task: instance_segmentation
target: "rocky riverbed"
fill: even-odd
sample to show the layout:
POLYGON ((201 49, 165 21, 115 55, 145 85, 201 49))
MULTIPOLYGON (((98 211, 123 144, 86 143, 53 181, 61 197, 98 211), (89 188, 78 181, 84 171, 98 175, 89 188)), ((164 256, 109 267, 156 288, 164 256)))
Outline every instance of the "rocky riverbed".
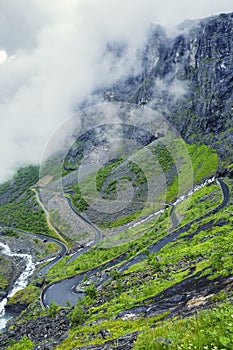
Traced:
POLYGON ((24 260, 18 257, 9 257, 5 255, 0 253, 1 271, 1 276, 0 297, 0 301, 1 301, 6 297, 8 293, 12 288, 15 282, 23 270, 25 269, 26 265, 24 260))
POLYGON ((7 342, 9 342, 9 339, 16 341, 20 340, 25 334, 36 343, 40 343, 44 344, 37 347, 36 349, 52 349, 65 338, 70 327, 70 323, 67 315, 68 311, 64 309, 60 311, 53 317, 46 316, 37 318, 20 324, 14 324, 14 328, 0 335, 0 348, 4 350, 7 346, 7 342))
MULTIPOLYGON (((12 231, 1 229, 0 234, 0 242, 10 247, 11 252, 15 254, 24 254, 31 255, 34 264, 38 265, 44 261, 56 255, 59 251, 59 247, 53 243, 45 242, 35 237, 22 233, 17 233, 16 231, 12 231)), ((0 302, 4 299, 8 293, 12 288, 15 282, 20 275, 25 269, 26 265, 25 260, 19 257, 10 257, 2 253, 2 250, 0 246, 1 276, 1 281, 3 281, 0 285, 0 302)))

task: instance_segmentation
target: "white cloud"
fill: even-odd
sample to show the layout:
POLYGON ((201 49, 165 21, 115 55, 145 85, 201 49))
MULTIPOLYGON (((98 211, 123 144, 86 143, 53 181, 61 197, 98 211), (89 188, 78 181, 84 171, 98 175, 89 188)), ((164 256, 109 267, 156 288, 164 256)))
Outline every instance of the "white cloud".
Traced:
POLYGON ((6 61, 8 56, 7 55, 6 51, 2 50, 0 50, 0 64, 6 63, 4 62, 6 61))
POLYGON ((232 12, 232 0, 221 0, 223 1, 215 0, 194 0, 175 0, 177 1, 169 0, 155 0, 150 2, 156 4, 155 17, 155 22, 167 26, 174 26, 187 19, 197 19, 206 17, 214 15, 225 12, 232 12))
POLYGON ((230 11, 232 3, 227 1, 208 0, 204 1, 133 0, 45 0, 0 0, 0 64, 0 130, 0 182, 10 176, 16 167, 26 162, 39 162, 44 147, 50 135, 67 116, 71 113, 78 104, 96 89, 110 85, 121 76, 125 76, 134 69, 138 69, 136 51, 144 42, 147 28, 151 22, 160 23, 170 27, 186 18, 202 17, 219 12, 230 11), (127 43, 128 47, 121 59, 116 62, 112 55, 103 55, 108 42, 112 43, 119 42, 123 45, 127 43))

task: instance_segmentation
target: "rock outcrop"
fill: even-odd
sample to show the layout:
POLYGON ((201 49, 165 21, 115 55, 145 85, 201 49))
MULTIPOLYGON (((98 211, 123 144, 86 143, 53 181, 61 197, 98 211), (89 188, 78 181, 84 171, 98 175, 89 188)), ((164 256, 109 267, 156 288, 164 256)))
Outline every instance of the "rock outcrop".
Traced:
POLYGON ((105 93, 105 98, 109 101, 128 101, 133 103, 147 105, 161 112, 174 125, 187 142, 198 142, 205 143, 217 149, 221 160, 227 163, 232 162, 233 138, 232 124, 233 112, 233 13, 211 17, 200 21, 186 21, 179 28, 178 34, 170 38, 160 26, 153 27, 145 49, 142 55, 142 73, 138 76, 119 83, 105 93))

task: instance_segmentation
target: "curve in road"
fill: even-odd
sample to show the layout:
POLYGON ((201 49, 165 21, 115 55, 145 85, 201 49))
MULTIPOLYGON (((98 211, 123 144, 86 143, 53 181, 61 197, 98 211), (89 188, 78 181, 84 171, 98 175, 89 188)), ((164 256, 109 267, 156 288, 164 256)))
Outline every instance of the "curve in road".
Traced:
MULTIPOLYGON (((76 304, 78 299, 85 294, 81 291, 76 293, 76 286, 81 283, 85 275, 88 277, 99 274, 101 270, 110 268, 122 261, 125 258, 123 253, 123 255, 112 260, 112 261, 102 265, 84 273, 73 276, 67 278, 56 282, 44 288, 41 294, 41 300, 44 306, 48 307, 51 302, 55 302, 59 305, 66 306, 68 301, 72 305, 76 304)), ((194 220, 169 234, 157 242, 151 245, 149 248, 150 253, 157 252, 164 247, 164 246, 178 238, 178 236, 190 229, 191 225, 204 219, 224 208, 227 204, 229 200, 230 196, 228 186, 220 179, 216 181, 220 186, 222 191, 222 196, 223 196, 221 204, 219 205, 208 213, 194 220)), ((119 272, 123 272, 136 263, 140 261, 145 258, 145 254, 139 253, 138 255, 124 263, 118 268, 119 272)), ((105 275, 101 280, 101 282, 98 287, 99 290, 103 284, 110 279, 108 275, 105 275)), ((212 222, 209 222, 209 228, 212 224, 212 222)))
POLYGON ((19 229, 17 229, 9 227, 2 227, 0 228, 6 229, 10 229, 18 233, 22 233, 32 237, 33 238, 37 238, 43 241, 52 242, 57 244, 61 249, 59 255, 49 262, 47 264, 37 271, 37 276, 40 277, 45 275, 52 266, 53 266, 61 259, 65 256, 68 250, 65 244, 58 239, 52 237, 47 235, 35 233, 33 233, 19 229))
POLYGON ((85 253, 98 243, 101 239, 102 241, 102 231, 90 221, 85 217, 78 212, 74 207, 70 198, 66 197, 65 195, 61 195, 62 197, 66 199, 71 210, 80 218, 94 229, 96 233, 96 239, 85 247, 81 249, 78 250, 68 261, 68 262, 72 262, 74 260, 79 256, 85 253))

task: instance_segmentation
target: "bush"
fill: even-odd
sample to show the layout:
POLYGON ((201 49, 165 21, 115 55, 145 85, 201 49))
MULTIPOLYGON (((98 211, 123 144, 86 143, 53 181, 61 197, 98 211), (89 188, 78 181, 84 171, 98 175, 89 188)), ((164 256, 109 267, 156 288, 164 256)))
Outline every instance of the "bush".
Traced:
POLYGON ((86 318, 85 313, 81 305, 76 305, 72 311, 71 310, 70 317, 72 326, 75 326, 80 325, 84 323, 85 319, 86 318))
POLYGON ((48 316, 51 317, 55 317, 55 316, 58 312, 59 311, 59 307, 58 304, 54 303, 56 302, 51 302, 49 307, 48 310, 48 316))
POLYGON ((8 347, 7 350, 33 350, 34 348, 32 341, 27 337, 23 337, 18 343, 14 344, 13 345, 8 347))
POLYGON ((88 296, 92 299, 96 299, 97 295, 97 290, 96 286, 92 283, 90 285, 85 288, 85 292, 87 295, 88 296))

